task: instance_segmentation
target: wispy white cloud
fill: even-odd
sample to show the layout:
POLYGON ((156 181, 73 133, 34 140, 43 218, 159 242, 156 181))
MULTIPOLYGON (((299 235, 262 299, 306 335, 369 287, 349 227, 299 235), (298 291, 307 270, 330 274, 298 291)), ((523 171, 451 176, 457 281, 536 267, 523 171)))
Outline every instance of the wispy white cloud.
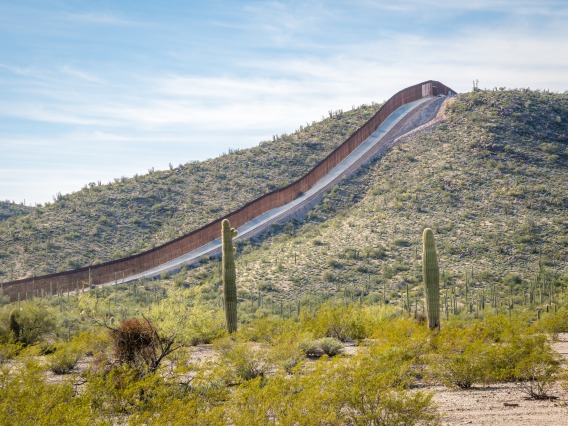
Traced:
POLYGON ((3 70, 19 76, 25 77, 34 75, 34 71, 32 69, 28 68, 21 67, 8 65, 0 63, 0 70, 3 70))
POLYGON ((79 70, 70 66, 66 65, 61 68, 61 72, 68 76, 82 80, 87 82, 96 83, 103 83, 104 80, 97 76, 91 73, 79 70))
MULTIPOLYGON (((244 17, 243 21, 250 31, 262 33, 269 41, 285 48, 292 41, 307 44, 312 44, 306 35, 316 33, 321 30, 323 24, 337 18, 334 9, 320 0, 295 0, 293 1, 279 1, 255 2, 244 6, 244 17)), ((261 38, 258 42, 262 42, 261 38)))
POLYGON ((38 122, 88 126, 98 124, 103 124, 102 121, 93 118, 79 112, 73 112, 73 106, 69 105, 64 106, 56 105, 49 105, 40 103, 7 101, 5 102, 0 102, 0 115, 6 117, 10 117, 38 122))
POLYGON ((350 0, 350 2, 361 7, 373 9, 373 8, 397 12, 415 12, 419 10, 432 12, 432 14, 445 15, 451 13, 462 13, 471 11, 501 12, 512 15, 537 14, 547 16, 567 15, 568 7, 565 1, 561 0, 541 0, 537 2, 533 0, 470 0, 466 2, 462 1, 448 0, 407 0, 393 3, 391 0, 350 0))

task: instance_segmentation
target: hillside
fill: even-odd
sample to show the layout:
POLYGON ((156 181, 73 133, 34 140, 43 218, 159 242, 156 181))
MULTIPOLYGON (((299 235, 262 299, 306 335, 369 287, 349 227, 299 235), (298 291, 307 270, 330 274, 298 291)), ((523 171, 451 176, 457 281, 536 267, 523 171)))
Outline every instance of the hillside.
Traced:
MULTIPOLYGON (((433 129, 408 138, 373 165, 334 189, 303 222, 274 229, 274 235, 264 241, 241 244, 238 269, 242 297, 255 299, 261 292, 265 300, 284 301, 307 298, 309 294, 332 295, 339 293, 355 296, 371 294, 381 298, 384 290, 389 298, 399 298, 408 283, 412 300, 421 296, 420 246, 422 229, 427 226, 435 230, 443 275, 444 287, 463 294, 466 272, 471 286, 479 288, 498 282, 514 285, 515 298, 521 302, 530 282, 535 280, 539 271, 546 271, 548 278, 566 276, 568 263, 568 95, 524 90, 476 92, 460 95, 447 106, 447 120, 433 129)), ((188 283, 208 282, 211 295, 215 294, 220 279, 216 265, 207 265, 189 272, 188 283)))
POLYGON ((0 417, 16 423, 66 424, 199 425, 322 424, 490 425, 565 424, 568 396, 566 357, 568 353, 568 188, 566 183, 568 151, 568 95, 523 91, 476 92, 460 95, 446 103, 446 121, 406 138, 384 156, 332 190, 304 220, 273 227, 269 233, 238 244, 236 262, 238 305, 238 331, 227 334, 218 259, 203 259, 200 266, 154 280, 144 280, 68 293, 58 292, 11 303, 0 297, 0 417), (434 228, 442 272, 441 300, 449 296, 452 309, 442 301, 441 328, 430 330, 424 322, 420 237, 424 225, 434 228), (532 283, 533 301, 526 297, 532 283), (415 312, 406 311, 408 298, 415 312))
POLYGON ((203 162, 192 162, 164 171, 153 171, 145 175, 118 179, 109 184, 91 183, 79 192, 58 197, 55 202, 36 209, 30 216, 10 219, 0 224, 0 281, 72 269, 114 259, 143 251, 189 232, 221 216, 274 189, 287 185, 304 174, 372 116, 380 105, 358 107, 348 112, 337 111, 328 118, 305 127, 290 135, 282 135, 251 149, 237 150, 203 162))
POLYGON ((25 215, 29 213, 34 210, 34 207, 28 206, 23 205, 8 201, 0 201, 0 222, 1 222, 12 217, 16 217, 25 215))

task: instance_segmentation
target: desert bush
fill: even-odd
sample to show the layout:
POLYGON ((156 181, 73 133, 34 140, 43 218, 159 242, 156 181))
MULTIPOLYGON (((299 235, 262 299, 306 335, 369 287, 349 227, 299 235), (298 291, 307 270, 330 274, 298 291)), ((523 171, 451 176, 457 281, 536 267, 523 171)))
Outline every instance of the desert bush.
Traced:
POLYGON ((549 333, 554 337, 552 338, 557 338, 558 334, 568 332, 568 308, 561 308, 555 313, 549 313, 548 315, 544 315, 541 321, 534 322, 533 329, 538 332, 549 333))
POLYGON ((487 342, 482 332, 476 327, 467 327, 463 328, 454 326, 443 329, 436 338, 436 352, 429 356, 429 377, 446 385, 466 389, 476 384, 492 380, 488 362, 491 355, 491 344, 487 342))
POLYGON ((238 343, 228 337, 215 342, 215 347, 219 353, 219 359, 217 365, 219 369, 219 375, 226 383, 231 383, 250 380, 259 377, 263 377, 272 366, 269 361, 266 350, 254 346, 249 342, 238 343))
POLYGON ((293 320, 283 318, 275 316, 264 316, 259 318, 254 319, 240 330, 239 329, 238 338, 242 341, 265 342, 269 344, 278 339, 283 335, 292 332, 300 333, 301 331, 297 323, 293 320))
POLYGON ((27 361, 19 367, 9 372, 5 370, 0 370, 0 425, 40 425, 48 426, 56 424, 61 425, 71 424, 78 425, 103 425, 109 423, 99 417, 91 408, 89 402, 86 398, 76 396, 71 383, 49 383, 46 378, 44 369, 35 362, 27 361))
POLYGON ((243 426, 256 424, 261 425, 267 424, 308 425, 316 419, 319 424, 340 424, 339 409, 334 402, 334 394, 331 381, 325 379, 318 367, 315 372, 305 375, 294 375, 290 376, 278 375, 262 380, 258 378, 244 383, 235 390, 230 399, 223 407, 226 423, 243 426))
MULTIPOLYGON (((197 286, 186 289, 171 289, 167 292, 169 297, 160 302, 158 306, 154 305, 148 316, 151 321, 160 325, 161 333, 176 336, 176 340, 184 344, 194 346, 200 344, 207 344, 218 338, 222 337, 225 333, 225 321, 222 310, 214 309, 203 300, 207 293, 204 289, 205 286, 197 286), (184 306, 187 299, 196 301, 190 306, 184 306)), ((215 290, 215 298, 218 296, 215 290)))
POLYGON ((339 306, 327 303, 319 308, 314 315, 302 315, 302 324, 305 330, 312 332, 317 337, 331 337, 339 340, 343 342, 350 341, 359 341, 369 336, 382 317, 385 313, 373 308, 363 309, 355 305, 345 306, 339 306))
POLYGON ((275 367, 280 367, 289 374, 298 365, 305 356, 300 347, 300 342, 314 338, 312 334, 303 330, 301 324, 292 319, 285 319, 275 316, 265 316, 255 319, 240 329, 237 335, 232 336, 242 342, 258 342, 266 351, 266 359, 269 364, 275 367))
POLYGON ((371 353, 358 356, 345 366, 343 371, 335 377, 337 403, 341 408, 342 417, 347 424, 376 425, 440 425, 440 417, 432 403, 433 394, 419 391, 410 393, 405 389, 411 379, 401 367, 400 360, 395 357, 383 356, 378 356, 380 352, 371 351, 371 353))
POLYGON ((145 318, 143 322, 136 318, 133 318, 121 321, 117 328, 109 327, 110 336, 113 344, 115 357, 118 363, 130 365, 142 373, 151 373, 157 370, 164 358, 180 346, 175 344, 175 340, 172 335, 166 336, 161 335, 153 324, 145 318))
POLYGON ((22 344, 16 343, 7 342, 5 343, 0 343, 0 365, 6 361, 12 359, 18 355, 22 349, 22 344))
POLYGON ((327 337, 314 340, 310 340, 302 342, 300 346, 301 350, 305 353, 306 356, 313 357, 320 357, 326 355, 332 357, 337 355, 342 352, 343 348, 343 344, 338 339, 327 337))
POLYGON ((107 359, 107 351, 110 345, 107 333, 103 333, 99 331, 84 331, 77 335, 68 343, 60 343, 54 346, 54 350, 48 358, 48 365, 51 371, 57 374, 66 374, 71 372, 81 357, 96 355, 96 363, 99 363, 107 359))
POLYGON ((55 313, 49 308, 31 301, 27 301, 22 303, 20 308, 12 308, 9 312, 5 310, 0 318, 0 334, 3 341, 10 340, 21 343, 25 346, 36 343, 45 336, 56 331, 55 313))
POLYGON ((512 343, 512 358, 515 362, 514 371, 518 387, 531 398, 536 399, 545 399, 550 397, 549 392, 552 384, 557 380, 561 366, 558 354, 552 351, 546 339, 546 336, 540 335, 533 336, 524 336, 512 343))
POLYGON ((330 283, 334 282, 338 279, 337 278, 333 272, 329 271, 325 271, 322 275, 323 280, 330 283))
POLYGON ((187 342, 193 346, 200 344, 208 344, 221 337, 225 334, 225 327, 219 312, 211 310, 193 308, 184 323, 185 332, 182 334, 187 342))
POLYGON ((498 316, 488 316, 485 321, 453 322, 444 327, 433 342, 433 350, 429 357, 428 372, 430 378, 441 382, 447 385, 468 388, 478 383, 515 382, 532 398, 546 398, 547 391, 558 376, 560 365, 557 357, 550 347, 545 334, 535 334, 524 315, 518 315, 510 320, 499 314, 498 316))
POLYGON ((223 404, 229 400, 227 389, 208 388, 199 390, 199 392, 190 392, 185 394, 179 398, 171 398, 167 399, 162 403, 156 403, 155 406, 151 406, 132 414, 129 423, 134 425, 141 424, 151 426, 160 426, 164 425, 175 426, 213 426, 226 424, 226 417, 223 411, 223 404))
POLYGON ((421 374, 422 366, 425 361, 425 357, 431 350, 431 334, 426 326, 411 319, 398 317, 393 319, 386 319, 382 321, 380 325, 375 328, 374 332, 371 336, 372 341, 371 348, 375 353, 388 358, 398 360, 401 367, 408 370, 412 369, 417 376, 421 374))
POLYGON ((76 365, 81 356, 80 352, 69 347, 63 347, 56 350, 54 354, 49 357, 48 362, 49 367, 52 372, 59 375, 64 374, 70 373, 76 365))
POLYGON ((92 330, 86 330, 73 337, 69 345, 83 356, 89 356, 102 357, 110 348, 112 343, 109 334, 103 330, 97 329, 92 330))
POLYGON ((263 424, 284 424, 307 425, 313 424, 362 425, 390 424, 395 425, 439 425, 439 417, 431 401, 432 395, 421 392, 409 392, 395 384, 396 378, 392 375, 388 364, 382 365, 377 371, 378 363, 370 364, 369 359, 357 358, 357 362, 345 363, 343 359, 320 361, 308 372, 286 376, 282 375, 271 376, 263 380, 257 379, 244 383, 235 390, 230 399, 224 406, 227 423, 238 425, 263 424))
POLYGON ((82 398, 88 402, 92 410, 96 413, 98 418, 106 420, 110 424, 114 424, 117 418, 144 412, 158 412, 160 406, 175 397, 174 388, 168 385, 162 375, 155 373, 149 373, 141 376, 139 369, 126 364, 112 366, 110 369, 105 369, 87 373, 85 389, 82 398))

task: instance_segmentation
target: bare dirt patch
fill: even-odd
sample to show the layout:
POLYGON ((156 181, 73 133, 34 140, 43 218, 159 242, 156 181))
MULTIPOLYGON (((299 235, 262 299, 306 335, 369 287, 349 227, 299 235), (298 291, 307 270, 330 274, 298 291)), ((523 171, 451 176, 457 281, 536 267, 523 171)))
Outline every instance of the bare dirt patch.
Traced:
POLYGON ((564 426, 568 423, 568 413, 566 393, 557 386, 551 393, 559 398, 555 400, 530 400, 515 384, 506 383, 485 388, 478 388, 466 390, 451 390, 441 386, 429 388, 435 392, 434 401, 438 404, 439 412, 443 414, 443 425, 460 425, 471 424, 481 426, 489 425, 494 426, 510 426, 542 424, 549 426, 555 425, 564 426))
MULTIPOLYGON (((443 415, 443 424, 448 426, 469 424, 481 426, 513 426, 538 424, 550 426, 568 426, 568 392, 557 384, 549 393, 558 399, 551 400, 530 400, 514 383, 503 383, 505 384, 494 385, 466 390, 453 390, 442 386, 426 388, 435 392, 434 401, 438 404, 439 410, 443 415)), ((552 345, 553 349, 568 359, 568 333, 561 333, 552 345)))

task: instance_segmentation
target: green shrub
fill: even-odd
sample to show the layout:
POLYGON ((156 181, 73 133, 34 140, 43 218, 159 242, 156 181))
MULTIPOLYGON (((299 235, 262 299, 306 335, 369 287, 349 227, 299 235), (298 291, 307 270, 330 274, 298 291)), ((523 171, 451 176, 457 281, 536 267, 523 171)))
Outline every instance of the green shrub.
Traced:
POLYGON ((317 337, 332 337, 343 342, 350 341, 359 341, 369 336, 374 325, 377 320, 373 314, 382 315, 374 309, 369 309, 363 310, 353 305, 349 306, 335 306, 328 303, 321 306, 316 313, 311 316, 306 315, 302 316, 302 321, 306 330, 310 331, 317 337))
POLYGON ((398 360, 379 356, 375 352, 368 355, 359 356, 347 365, 343 366, 344 371, 334 377, 336 381, 335 385, 336 405, 341 407, 342 417, 346 424, 369 425, 440 425, 440 417, 432 403, 433 394, 420 391, 412 392, 406 391, 407 377, 406 372, 402 371, 398 360))
POLYGON ((335 356, 342 352, 343 348, 343 344, 338 340, 334 338, 327 337, 314 340, 310 340, 302 342, 300 346, 301 350, 309 357, 320 357, 324 355, 331 357, 335 356))
POLYGON ((336 280, 336 276, 330 271, 325 271, 322 275, 323 280, 326 282, 335 282, 336 280))
POLYGON ((537 321, 534 325, 534 329, 538 331, 546 333, 550 333, 555 339, 559 333, 564 333, 568 332, 568 309, 564 308, 560 308, 556 313, 550 313, 544 316, 541 321, 537 321))
POLYGON ((72 385, 68 383, 48 383, 44 370, 35 362, 27 361, 18 368, 14 369, 10 372, 0 370, 0 425, 38 425, 42 426, 59 425, 101 425, 110 423, 101 418, 95 411, 91 410, 90 404, 87 398, 80 396, 76 396, 72 385))
POLYGON ((0 365, 6 361, 12 359, 18 355, 22 349, 22 344, 18 343, 13 343, 8 342, 4 343, 0 343, 0 365))
POLYGON ((218 367, 220 371, 219 374, 225 382, 231 383, 250 380, 259 377, 263 377, 271 367, 266 351, 247 343, 237 343, 233 340, 229 338, 219 340, 214 344, 219 353, 218 367))
POLYGON ((91 372, 86 375, 86 385, 81 398, 88 402, 91 410, 103 422, 107 424, 115 424, 118 418, 125 419, 130 415, 143 412, 157 412, 160 405, 169 400, 173 397, 172 387, 166 385, 164 378, 159 374, 152 373, 141 376, 139 370, 126 364, 121 365, 115 365, 110 368, 91 372))
POLYGON ((515 362, 514 373, 516 377, 518 387, 531 398, 536 399, 545 399, 550 397, 549 393, 551 386, 557 379, 560 372, 560 363, 558 354, 553 351, 543 335, 537 335, 535 336, 523 336, 512 345, 513 351, 512 357, 515 362))
POLYGON ((36 343, 50 333, 54 333, 56 329, 55 314, 52 309, 31 301, 26 301, 21 304, 21 308, 13 308, 7 316, 5 311, 0 319, 3 324, 0 327, 0 332, 3 336, 2 340, 6 341, 7 336, 11 340, 26 345, 30 345, 36 343))
POLYGON ((48 360, 48 364, 51 371, 57 375, 68 374, 73 370, 77 363, 80 358, 80 353, 72 348, 65 347, 55 351, 55 353, 50 356, 48 360))
POLYGON ((455 386, 459 388, 466 389, 474 385, 490 380, 490 373, 487 368, 490 355, 489 346, 482 337, 477 336, 468 329, 453 328, 442 331, 436 340, 437 348, 437 352, 431 356, 429 368, 430 378, 440 382, 448 386, 455 386))

